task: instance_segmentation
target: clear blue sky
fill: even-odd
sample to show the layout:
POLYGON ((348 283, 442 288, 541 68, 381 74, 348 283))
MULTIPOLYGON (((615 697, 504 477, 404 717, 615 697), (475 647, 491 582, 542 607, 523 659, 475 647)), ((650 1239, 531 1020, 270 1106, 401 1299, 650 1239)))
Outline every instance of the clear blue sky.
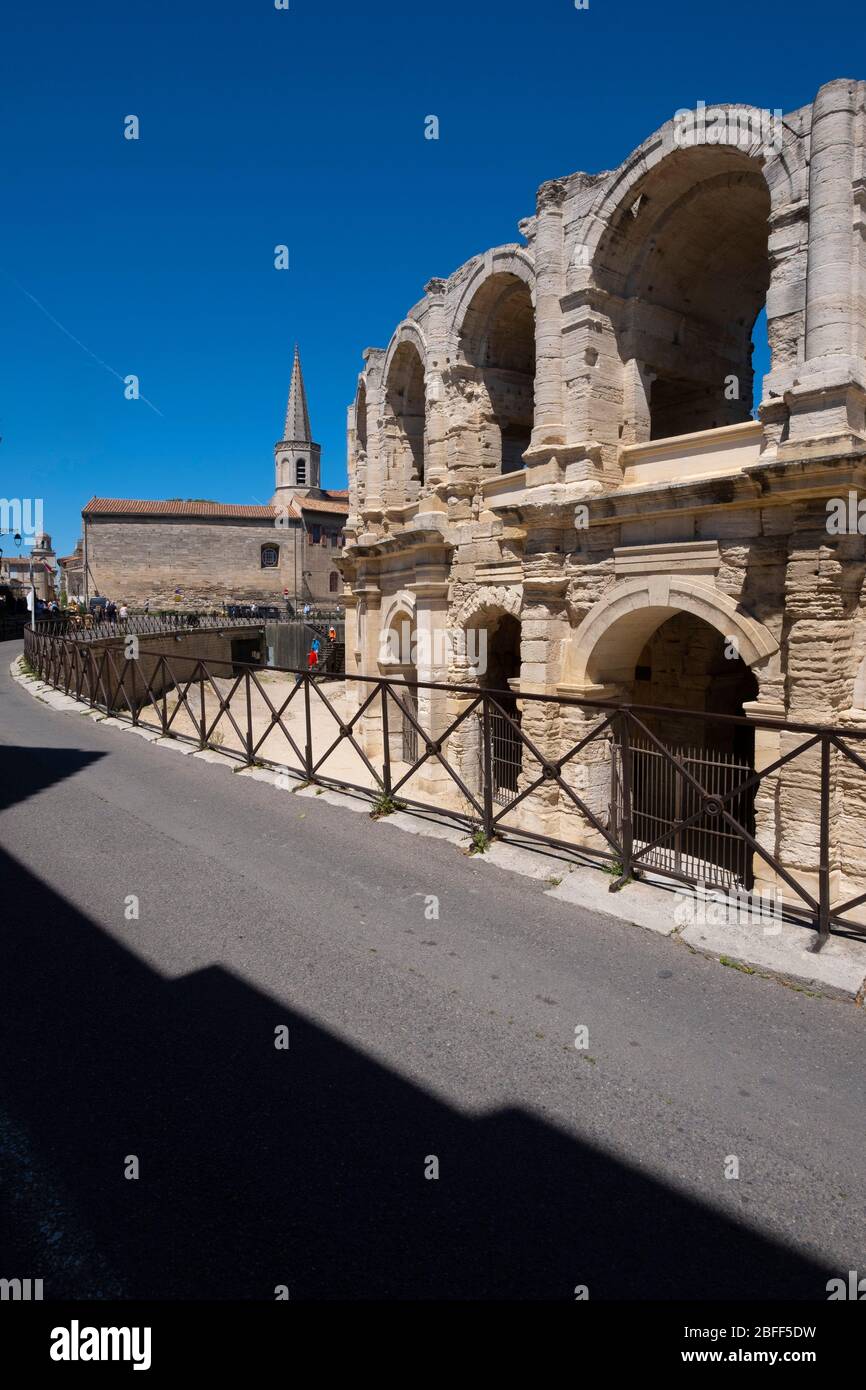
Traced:
POLYGON ((549 177, 613 167, 679 107, 727 99, 788 111, 811 100, 820 84, 836 76, 866 77, 862 6, 840 0, 763 5, 744 0, 701 6, 691 1, 592 0, 586 12, 560 0, 291 0, 287 13, 268 0, 43 0, 7 7, 0 36, 0 333, 0 495, 45 498, 45 525, 64 554, 79 535, 80 508, 92 494, 267 501, 273 488, 272 445, 280 437, 294 340, 301 346, 315 436, 323 446, 325 484, 345 484, 345 417, 365 345, 385 346, 391 331, 433 275, 447 275, 472 253, 518 238, 516 221, 533 212, 536 187, 549 177), (124 399, 122 382, 57 327, 28 295, 120 377, 135 373, 153 406, 124 399), (273 270, 273 246, 289 245, 291 269, 273 270), (140 140, 123 139, 123 117, 140 117, 140 140), (440 117, 440 141, 423 139, 426 115, 440 117))

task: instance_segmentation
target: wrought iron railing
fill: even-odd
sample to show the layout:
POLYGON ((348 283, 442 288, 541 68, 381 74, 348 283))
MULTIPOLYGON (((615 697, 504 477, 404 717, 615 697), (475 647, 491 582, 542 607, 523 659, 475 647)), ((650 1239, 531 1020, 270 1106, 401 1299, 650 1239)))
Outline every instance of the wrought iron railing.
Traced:
POLYGON ((866 882, 866 730, 676 710, 541 694, 514 694, 480 687, 255 667, 140 650, 137 659, 125 657, 122 644, 97 646, 49 631, 41 624, 24 632, 28 664, 47 684, 114 716, 205 748, 214 747, 248 765, 263 762, 305 782, 347 788, 373 798, 441 812, 490 838, 502 833, 581 855, 608 867, 616 890, 641 872, 692 884, 715 862, 719 883, 750 877, 752 865, 785 889, 785 913, 817 929, 816 950, 833 930, 866 936, 866 925, 850 914, 866 907, 866 891, 850 891, 866 882), (732 743, 738 731, 771 730, 778 738, 779 755, 760 767, 670 747, 654 731, 663 716, 666 728, 683 718, 717 732, 703 741, 707 749, 719 744, 719 729, 732 743), (554 704, 580 731, 575 735, 551 734, 555 720, 529 721, 532 710, 554 704), (831 819, 859 837, 843 881, 839 836, 831 846, 831 819), (672 789, 647 809, 643 763, 653 758, 656 780, 672 789), (537 830, 543 815, 559 817, 556 837, 537 830), (352 692, 354 709, 337 708, 344 691, 352 692), (615 765, 616 791, 610 796, 611 762, 615 765), (390 736, 401 731, 396 758, 390 736), (338 766, 345 754, 352 766, 338 766))
POLYGON ((128 634, 155 636, 200 630, 217 630, 251 627, 261 628, 268 620, 260 617, 228 617, 225 613, 188 611, 168 614, 136 614, 123 619, 110 619, 91 613, 37 619, 37 630, 50 636, 66 636, 85 641, 103 640, 128 634))

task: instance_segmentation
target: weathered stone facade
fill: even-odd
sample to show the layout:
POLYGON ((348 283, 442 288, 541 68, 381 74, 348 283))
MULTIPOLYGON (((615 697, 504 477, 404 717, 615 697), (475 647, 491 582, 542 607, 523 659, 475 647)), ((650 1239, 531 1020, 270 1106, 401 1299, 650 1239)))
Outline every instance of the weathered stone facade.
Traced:
MULTIPOLYGON (((505 676, 517 702, 528 692, 631 700, 720 713, 861 725, 866 721, 866 554, 855 511, 866 483, 866 83, 839 79, 821 88, 813 103, 783 117, 736 105, 678 114, 611 172, 573 175, 541 185, 535 215, 519 223, 524 243, 492 248, 426 288, 384 349, 368 349, 349 418, 350 540, 345 559, 348 670, 447 681, 473 675, 466 657, 438 658, 431 632, 481 630, 504 652, 519 622, 519 655, 505 676), (752 325, 765 304, 772 358, 752 420, 752 325), (416 660, 394 663, 382 637, 405 622, 419 639, 416 660), (853 499, 854 525, 830 525, 834 499, 853 499)), ((808 881, 817 861, 817 821, 807 762, 765 782, 754 807, 757 839, 808 881)), ((865 810, 839 773, 833 817, 833 888, 861 880, 866 868, 865 810)), ((526 703, 521 725, 546 754, 579 737, 589 718, 573 706, 526 703)), ((526 826, 569 837, 591 833, 554 787, 529 796, 519 810, 526 826)), ((609 797, 609 771, 596 746, 570 770, 602 813, 609 797)), ((794 735, 757 729, 748 753, 758 769, 772 763, 794 735)), ((421 691, 418 703, 435 735, 459 707, 459 698, 421 691)), ((685 722, 660 731, 671 740, 700 736, 685 722)), ((775 877, 756 855, 757 882, 775 877)), ((365 724, 371 747, 380 735, 372 718, 365 724)), ((433 768, 430 783, 448 784, 433 768)))
POLYGON ((145 503, 119 499, 92 499, 83 512, 86 563, 90 594, 97 592, 138 607, 147 600, 157 606, 173 605, 179 600, 185 607, 202 608, 225 602, 283 604, 285 590, 292 601, 326 603, 340 599, 338 571, 343 519, 341 497, 321 500, 322 510, 313 511, 309 498, 304 500, 303 513, 266 506, 235 507, 225 504, 145 503))

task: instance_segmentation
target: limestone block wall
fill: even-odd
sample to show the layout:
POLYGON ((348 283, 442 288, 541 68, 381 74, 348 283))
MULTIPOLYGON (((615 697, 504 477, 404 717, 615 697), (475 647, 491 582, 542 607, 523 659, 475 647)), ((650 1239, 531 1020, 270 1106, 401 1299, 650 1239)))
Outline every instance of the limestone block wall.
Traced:
MULTIPOLYGON (((676 117, 648 138, 614 170, 558 178, 540 187, 534 215, 519 223, 523 243, 495 247, 429 285, 384 349, 368 350, 349 424, 349 470, 353 512, 343 572, 357 604, 356 668, 374 671, 379 627, 396 587, 414 588, 417 559, 393 559, 422 516, 441 519, 440 577, 447 579, 446 627, 496 622, 496 607, 521 621, 520 691, 661 701, 713 708, 730 683, 723 667, 708 672, 699 643, 675 651, 676 628, 668 628, 649 666, 660 673, 644 693, 634 671, 656 628, 644 609, 656 605, 658 622, 679 612, 707 623, 706 649, 733 638, 758 685, 745 713, 771 725, 755 732, 755 765, 760 771, 798 742, 771 723, 785 718, 866 726, 866 611, 862 595, 866 556, 857 525, 833 536, 826 522, 829 497, 866 495, 866 83, 842 78, 822 86, 814 101, 783 117, 741 106, 716 107, 714 119, 751 137, 682 140, 676 117), (700 463, 716 429, 749 420, 752 388, 751 339, 755 316, 765 301, 772 358, 750 446, 702 476, 700 463), (671 435, 681 443, 654 451, 652 472, 624 471, 623 446, 671 435), (408 428, 423 417, 423 467, 408 487, 398 453, 408 428), (411 347, 415 394, 403 410, 399 396, 411 347), (601 610, 614 626, 593 628, 593 653, 577 650, 601 610), (703 430, 703 445, 680 437, 703 430), (638 574, 644 598, 628 587, 638 574)), ((768 775, 755 796, 755 838, 800 876, 814 876, 818 853, 817 763, 812 755, 768 775)), ((852 770, 834 757, 831 833, 835 883, 864 874, 866 810, 852 770)), ((520 699, 522 725, 543 757, 562 752, 591 728, 593 716, 558 701, 542 706, 520 699)), ((600 844, 599 832, 549 783, 525 798, 516 814, 527 827, 600 844)), ((602 740, 569 763, 562 774, 602 820, 610 804, 610 752, 602 740)), ((467 769, 478 768, 477 729, 465 728, 453 740, 467 769)), ((755 858, 758 884, 773 883, 773 872, 755 858)), ((457 662, 448 679, 465 682, 470 670, 457 662)), ((414 620, 424 622, 426 600, 419 591, 414 620)), ((538 771, 526 757, 520 787, 538 771)))
POLYGON ((283 604, 283 589, 302 602, 307 598, 332 601, 343 587, 340 579, 336 594, 331 590, 330 576, 337 573, 338 548, 311 544, 299 525, 277 526, 272 523, 189 518, 174 520, 137 518, 96 518, 86 521, 89 590, 137 606, 149 599, 153 605, 173 606, 177 589, 184 607, 204 607, 225 602, 283 604), (261 568, 261 547, 274 545, 278 550, 278 567, 261 568))

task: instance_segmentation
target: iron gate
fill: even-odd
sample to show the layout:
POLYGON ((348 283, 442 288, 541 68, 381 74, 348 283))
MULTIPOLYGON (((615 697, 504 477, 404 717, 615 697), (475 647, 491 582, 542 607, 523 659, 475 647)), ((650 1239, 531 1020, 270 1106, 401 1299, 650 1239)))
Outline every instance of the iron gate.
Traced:
MULTIPOLYGON (((490 763, 491 771, 491 794, 494 804, 507 807, 517 794, 522 761, 522 744, 519 731, 520 715, 516 707, 501 710, 492 703, 488 708, 491 751, 490 763)), ((484 742, 483 715, 478 715, 479 785, 484 788, 484 742)))
MULTIPOLYGON (((752 775, 753 767, 737 755, 708 748, 668 747, 668 756, 648 741, 634 738, 630 741, 632 804, 632 836, 635 855, 652 846, 637 862, 727 889, 752 887, 752 852, 748 843, 721 817, 703 808, 708 798, 725 798, 752 775), (703 788, 703 795, 679 772, 680 766, 703 788)), ((618 836, 622 830, 623 808, 623 746, 618 739, 611 744, 611 820, 618 836)), ((754 834, 754 787, 724 800, 727 811, 750 834, 754 834)))
MULTIPOLYGON (((402 719, 402 761, 411 765, 418 759, 418 730, 405 714, 402 719)), ((418 717, 418 698, 416 690, 408 688, 403 691, 400 702, 417 723, 418 717)))

